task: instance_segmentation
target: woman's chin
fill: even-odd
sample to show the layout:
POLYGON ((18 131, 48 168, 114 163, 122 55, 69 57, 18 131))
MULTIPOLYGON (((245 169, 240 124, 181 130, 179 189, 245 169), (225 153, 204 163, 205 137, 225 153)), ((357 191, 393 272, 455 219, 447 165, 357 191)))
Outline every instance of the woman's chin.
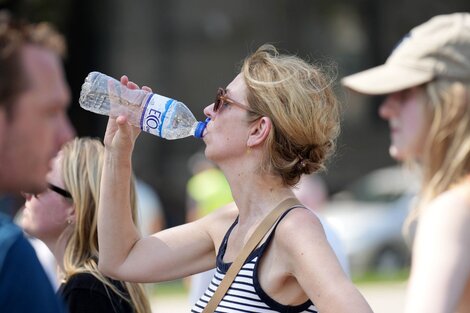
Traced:
POLYGON ((389 149, 389 153, 392 158, 398 161, 403 161, 406 159, 402 151, 395 146, 393 145, 391 145, 389 149))

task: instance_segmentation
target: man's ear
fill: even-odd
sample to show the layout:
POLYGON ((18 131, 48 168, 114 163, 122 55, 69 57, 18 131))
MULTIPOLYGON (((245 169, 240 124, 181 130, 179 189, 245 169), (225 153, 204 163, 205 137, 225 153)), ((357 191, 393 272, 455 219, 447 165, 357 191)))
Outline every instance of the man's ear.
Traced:
POLYGON ((258 145, 263 144, 270 132, 272 127, 272 123, 270 119, 268 117, 264 116, 259 119, 252 124, 247 142, 247 147, 252 147, 258 145))

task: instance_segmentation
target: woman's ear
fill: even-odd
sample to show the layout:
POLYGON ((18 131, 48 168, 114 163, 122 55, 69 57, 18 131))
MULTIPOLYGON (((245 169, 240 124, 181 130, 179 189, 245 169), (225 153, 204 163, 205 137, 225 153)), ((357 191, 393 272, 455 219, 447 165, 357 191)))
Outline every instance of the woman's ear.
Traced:
POLYGON ((247 146, 250 147, 256 146, 264 143, 270 132, 272 127, 272 123, 269 117, 263 116, 253 123, 250 130, 249 135, 247 142, 247 146))
POLYGON ((68 224, 74 224, 76 221, 76 215, 75 204, 71 204, 69 208, 67 210, 67 220, 68 224))

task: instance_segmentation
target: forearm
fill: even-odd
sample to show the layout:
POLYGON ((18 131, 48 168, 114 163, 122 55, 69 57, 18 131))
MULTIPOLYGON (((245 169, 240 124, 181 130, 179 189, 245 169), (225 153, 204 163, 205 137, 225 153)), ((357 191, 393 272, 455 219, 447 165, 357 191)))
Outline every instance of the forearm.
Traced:
POLYGON ((115 276, 119 272, 119 268, 124 264, 133 246, 140 238, 139 234, 133 223, 130 200, 130 181, 132 170, 131 159, 130 155, 123 155, 118 153, 114 153, 110 149, 106 149, 105 153, 101 183, 99 206, 98 212, 99 264, 100 269, 110 276, 115 276))

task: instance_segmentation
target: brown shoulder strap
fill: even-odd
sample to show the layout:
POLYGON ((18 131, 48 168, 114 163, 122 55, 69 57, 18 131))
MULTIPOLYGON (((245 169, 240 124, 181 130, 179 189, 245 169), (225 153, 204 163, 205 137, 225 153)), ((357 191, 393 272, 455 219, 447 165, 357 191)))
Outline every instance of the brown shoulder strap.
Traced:
POLYGON ((213 313, 235 278, 248 256, 256 247, 282 213, 284 213, 289 208, 303 205, 295 198, 288 198, 280 203, 278 206, 267 215, 251 236, 233 263, 232 263, 223 279, 202 313, 213 313))

